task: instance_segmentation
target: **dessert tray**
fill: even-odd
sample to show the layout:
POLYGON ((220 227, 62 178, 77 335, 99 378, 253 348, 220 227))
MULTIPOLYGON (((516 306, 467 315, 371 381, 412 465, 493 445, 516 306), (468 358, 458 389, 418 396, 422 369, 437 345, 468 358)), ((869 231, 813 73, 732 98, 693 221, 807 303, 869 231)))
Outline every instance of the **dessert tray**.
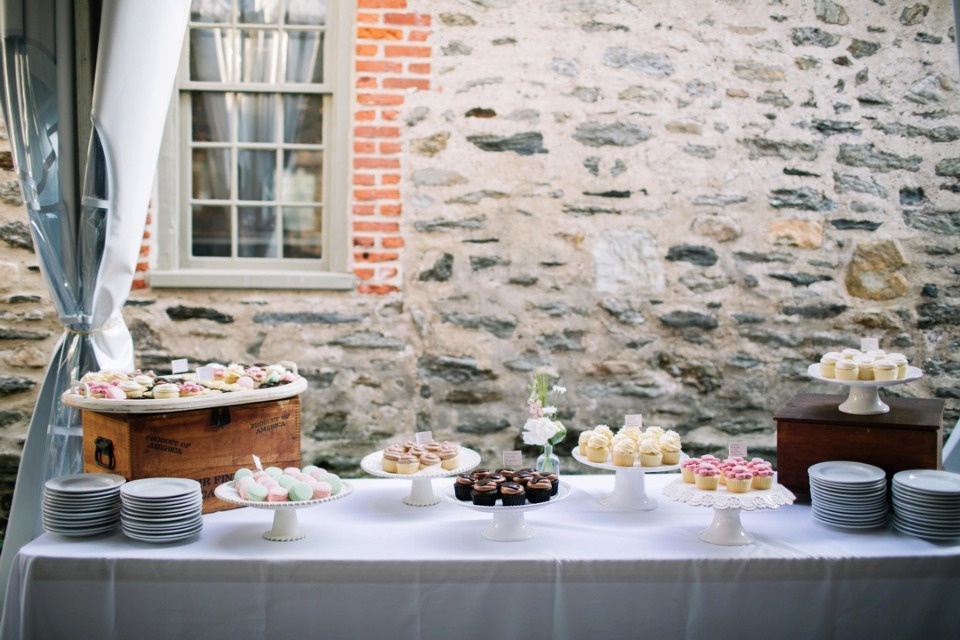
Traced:
POLYGON ((923 374, 920 368, 908 365, 906 377, 899 379, 886 381, 868 380, 842 380, 835 378, 827 378, 820 375, 819 363, 815 363, 808 366, 808 375, 819 381, 841 385, 849 387, 848 398, 838 406, 840 412, 856 415, 875 415, 889 412, 890 407, 879 398, 879 387, 891 386, 903 384, 922 378, 923 374))
POLYGON ((567 483, 560 481, 557 495, 553 496, 546 502, 511 506, 488 506, 476 505, 469 501, 462 501, 457 499, 452 486, 443 493, 443 497, 448 501, 473 510, 493 515, 492 523, 480 533, 484 538, 494 541, 518 541, 530 539, 535 535, 535 530, 526 523, 524 514, 529 511, 549 506, 568 497, 572 490, 567 483))
POLYGON ((434 493, 432 479, 450 477, 472 470, 479 465, 481 458, 478 452, 460 445, 459 450, 459 466, 452 470, 439 469, 438 471, 419 471, 413 474, 404 474, 387 472, 382 469, 383 450, 366 455, 361 461, 361 468, 366 472, 375 476, 387 478, 406 479, 412 481, 410 494, 403 499, 404 503, 411 506, 431 506, 440 502, 440 498, 434 493))
POLYGON ((712 544, 730 546, 744 545, 753 543, 755 538, 743 529, 740 519, 741 510, 753 511, 757 510, 776 509, 782 506, 792 504, 796 499, 793 493, 781 485, 775 483, 771 489, 761 490, 751 490, 745 493, 730 493, 722 486, 713 491, 697 489, 695 485, 683 482, 680 477, 663 487, 663 494, 670 499, 693 506, 705 506, 714 508, 714 518, 710 526, 699 534, 699 539, 712 544))
MULTIPOLYGON (((62 402, 69 406, 104 413, 147 414, 210 408, 284 399, 298 395, 307 389, 308 384, 305 378, 299 376, 292 382, 273 386, 241 391, 217 392, 211 391, 202 395, 165 399, 142 398, 138 399, 111 399, 88 397, 83 394, 83 385, 78 385, 64 392, 61 397, 62 402)), ((172 379, 177 376, 165 376, 165 379, 172 379)))
POLYGON ((299 540, 306 537, 306 533, 300 528, 296 514, 297 510, 335 501, 347 497, 353 493, 353 485, 343 480, 341 489, 337 494, 324 498, 301 501, 268 502, 264 501, 251 501, 242 499, 235 488, 234 481, 219 485, 214 492, 215 496, 221 500, 233 504, 274 511, 274 518, 272 528, 263 534, 264 538, 271 541, 278 541, 282 542, 299 540))
MULTIPOLYGON (((657 506, 657 500, 647 495, 645 488, 645 474, 650 473, 675 471, 680 469, 680 463, 673 465, 663 465, 655 467, 644 467, 636 463, 631 467, 615 466, 612 462, 598 463, 590 461, 574 448, 572 455, 579 463, 596 468, 616 472, 613 492, 599 500, 604 506, 620 509, 645 510, 654 510, 657 506)), ((689 457, 685 454, 681 454, 681 462, 689 457)))

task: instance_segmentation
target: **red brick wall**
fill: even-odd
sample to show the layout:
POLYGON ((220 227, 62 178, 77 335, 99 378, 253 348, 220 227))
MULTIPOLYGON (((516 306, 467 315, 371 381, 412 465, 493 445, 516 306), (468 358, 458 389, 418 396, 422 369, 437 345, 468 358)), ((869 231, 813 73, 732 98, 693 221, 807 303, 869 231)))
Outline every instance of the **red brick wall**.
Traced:
POLYGON ((400 118, 406 94, 411 91, 430 89, 431 48, 428 43, 431 21, 430 15, 418 14, 407 10, 407 0, 358 0, 357 28, 355 50, 356 89, 353 137, 352 216, 353 270, 360 280, 358 292, 384 294, 399 290, 402 278, 400 261, 404 245, 400 224, 402 209, 400 184, 401 170, 400 118))

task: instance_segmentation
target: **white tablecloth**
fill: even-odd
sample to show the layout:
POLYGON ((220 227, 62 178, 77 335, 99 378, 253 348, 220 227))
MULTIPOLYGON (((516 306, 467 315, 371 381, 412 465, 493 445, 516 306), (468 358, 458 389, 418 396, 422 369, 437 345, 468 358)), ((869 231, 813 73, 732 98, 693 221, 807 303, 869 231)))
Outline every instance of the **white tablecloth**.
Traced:
MULTIPOLYGON (((646 476, 647 493, 660 501, 652 512, 607 509, 597 501, 613 488, 614 475, 565 477, 574 490, 565 500, 524 515, 537 534, 524 542, 493 542, 479 536, 492 517, 446 501, 428 508, 403 505, 410 481, 379 479, 354 480, 355 493, 345 499, 298 511, 299 522, 309 535, 296 542, 269 542, 260 536, 272 524, 272 511, 244 508, 207 515, 199 539, 155 546, 126 538, 120 533, 82 540, 46 534, 23 548, 14 568, 2 619, 2 638, 128 638, 279 639, 534 638, 859 638, 960 638, 960 544, 934 543, 901 534, 890 528, 855 533, 832 529, 815 522, 804 504, 741 514, 742 526, 757 538, 752 546, 726 547, 705 543, 696 536, 712 522, 713 509, 672 502, 660 494, 663 486, 676 475, 646 476)), ((433 481, 438 496, 453 483, 447 479, 433 481)))

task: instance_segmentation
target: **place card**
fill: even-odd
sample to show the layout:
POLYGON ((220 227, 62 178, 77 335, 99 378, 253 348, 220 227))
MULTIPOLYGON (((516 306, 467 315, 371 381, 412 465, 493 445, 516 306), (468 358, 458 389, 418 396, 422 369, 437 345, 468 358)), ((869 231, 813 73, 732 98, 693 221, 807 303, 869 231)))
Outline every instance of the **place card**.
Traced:
POLYGON ((189 371, 189 359, 184 358, 171 361, 171 368, 172 374, 177 374, 184 373, 189 371))
POLYGON ((514 450, 515 451, 502 451, 502 457, 504 468, 518 469, 523 467, 523 459, 522 452, 514 450))
POLYGON ((261 460, 258 455, 252 455, 253 460, 254 464, 258 471, 263 471, 261 460))
POLYGON ((215 375, 213 367, 207 366, 202 366, 197 368, 196 374, 197 376, 197 380, 202 382, 203 381, 213 380, 215 375))
POLYGON ((632 427, 643 428, 642 419, 642 414, 626 414, 625 417, 625 421, 624 423, 626 427, 632 427))
POLYGON ((422 432, 417 432, 415 435, 415 440, 416 444, 421 445, 429 443, 433 441, 432 431, 424 431, 422 432))
POLYGON ((865 338, 861 338, 860 345, 860 351, 866 352, 875 350, 879 350, 879 339, 875 337, 867 337, 865 338))
POLYGON ((739 457, 746 459, 747 455, 747 447, 746 443, 740 442, 736 442, 728 444, 728 457, 732 458, 739 457))

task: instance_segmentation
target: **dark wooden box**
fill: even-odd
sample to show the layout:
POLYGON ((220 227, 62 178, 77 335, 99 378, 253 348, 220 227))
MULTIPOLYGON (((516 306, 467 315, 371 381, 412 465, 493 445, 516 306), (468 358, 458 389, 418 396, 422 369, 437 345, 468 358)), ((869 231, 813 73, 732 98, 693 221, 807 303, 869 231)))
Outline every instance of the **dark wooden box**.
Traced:
POLYGON ((816 463, 833 460, 842 460, 866 463, 884 469, 889 477, 899 471, 909 469, 941 469, 943 400, 888 397, 882 399, 890 408, 889 413, 874 415, 853 415, 841 412, 838 407, 847 396, 827 394, 797 394, 781 408, 774 418, 777 428, 777 463, 778 482, 791 490, 801 499, 810 499, 808 468, 816 463))

